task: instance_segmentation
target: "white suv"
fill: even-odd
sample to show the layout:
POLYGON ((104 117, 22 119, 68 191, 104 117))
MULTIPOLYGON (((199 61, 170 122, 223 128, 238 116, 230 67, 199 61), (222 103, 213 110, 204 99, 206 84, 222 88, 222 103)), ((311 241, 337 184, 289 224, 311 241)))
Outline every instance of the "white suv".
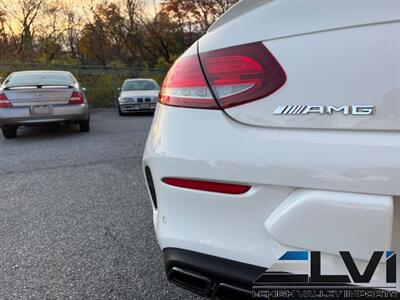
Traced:
MULTIPOLYGON (((168 278, 180 286, 206 296, 223 299, 251 297, 253 284, 261 274, 270 271, 306 274, 309 267, 301 260, 284 265, 282 258, 291 251, 320 253, 322 274, 349 274, 340 251, 348 251, 361 271, 369 261, 374 251, 398 250, 400 243, 400 0, 367 1, 270 0, 249 0, 239 2, 212 26, 208 33, 183 54, 170 70, 163 84, 156 113, 144 154, 143 165, 153 205, 155 228, 160 246, 164 253, 168 278)), ((387 284, 385 258, 381 259, 373 277, 375 283, 387 284)), ((349 284, 360 285, 353 277, 349 284)), ((387 260, 394 253, 387 251, 387 260)), ((390 282, 399 289, 398 283, 390 282)))

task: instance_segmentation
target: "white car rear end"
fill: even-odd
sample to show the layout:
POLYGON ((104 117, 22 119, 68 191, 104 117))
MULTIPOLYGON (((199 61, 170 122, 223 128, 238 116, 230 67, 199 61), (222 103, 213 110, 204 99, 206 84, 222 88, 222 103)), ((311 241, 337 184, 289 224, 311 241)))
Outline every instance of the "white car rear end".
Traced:
MULTIPOLYGON (((338 251, 349 251, 358 265, 365 267, 374 251, 400 250, 400 2, 396 0, 374 1, 268 1, 259 1, 242 1, 212 26, 209 32, 188 50, 175 64, 168 74, 161 91, 160 100, 146 146, 143 163, 153 202, 154 222, 159 244, 164 252, 169 279, 179 285, 198 293, 222 299, 232 292, 242 298, 249 295, 253 283, 264 269, 274 270, 280 257, 290 250, 322 251, 322 269, 325 274, 346 274, 347 270, 338 251)), ((374 274, 374 284, 386 285, 386 266, 383 259, 374 274)), ((298 264, 295 269, 279 270, 293 273, 309 271, 298 264)))

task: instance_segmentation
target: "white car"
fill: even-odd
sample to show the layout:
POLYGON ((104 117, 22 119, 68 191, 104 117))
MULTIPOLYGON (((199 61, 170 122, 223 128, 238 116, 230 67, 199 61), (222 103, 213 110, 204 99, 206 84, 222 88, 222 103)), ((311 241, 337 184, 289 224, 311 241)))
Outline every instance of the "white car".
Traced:
POLYGON ((253 296, 261 275, 263 285, 273 287, 277 280, 286 287, 288 277, 267 277, 271 275, 298 275, 294 280, 306 285, 332 283, 399 290, 400 268, 395 252, 400 249, 400 2, 396 0, 368 1, 270 0, 247 0, 238 3, 215 23, 206 34, 179 58, 169 72, 162 86, 158 105, 143 157, 143 166, 152 201, 156 234, 165 259, 165 267, 169 280, 196 293, 218 299, 244 298, 253 296), (348 258, 354 261, 361 275, 369 261, 372 278, 358 278, 348 258), (344 275, 332 278, 323 275, 344 275), (308 284, 302 281, 307 274, 308 284))
POLYGON ((160 90, 158 83, 152 79, 127 79, 123 83, 118 100, 118 110, 120 115, 124 115, 128 113, 142 111, 153 111, 155 110, 160 90))

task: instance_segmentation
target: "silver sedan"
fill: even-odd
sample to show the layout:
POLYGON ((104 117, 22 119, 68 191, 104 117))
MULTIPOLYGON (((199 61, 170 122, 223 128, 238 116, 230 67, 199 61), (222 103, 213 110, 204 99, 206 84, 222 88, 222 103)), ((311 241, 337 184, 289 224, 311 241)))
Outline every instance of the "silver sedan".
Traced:
POLYGON ((47 123, 66 122, 79 124, 80 132, 86 132, 90 130, 89 121, 90 118, 88 104, 84 93, 85 89, 81 87, 79 83, 71 73, 62 71, 23 71, 10 74, 0 87, 0 127, 5 138, 15 138, 17 135, 17 129, 21 126, 29 126, 47 123))
POLYGON ((120 95, 118 99, 118 107, 120 115, 124 115, 128 113, 142 111, 153 111, 155 110, 160 90, 158 83, 152 79, 126 79, 120 91, 120 95))

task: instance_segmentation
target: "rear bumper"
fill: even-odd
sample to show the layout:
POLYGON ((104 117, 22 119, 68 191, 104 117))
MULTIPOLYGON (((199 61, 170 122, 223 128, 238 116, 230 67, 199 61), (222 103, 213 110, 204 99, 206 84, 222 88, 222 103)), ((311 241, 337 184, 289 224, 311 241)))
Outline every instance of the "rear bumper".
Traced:
POLYGON ((0 109, 0 127, 5 126, 11 126, 13 125, 18 126, 39 124, 46 123, 58 122, 63 121, 81 121, 89 119, 89 109, 87 104, 83 104, 81 105, 53 105, 53 114, 49 116, 32 116, 30 112, 30 107, 26 106, 22 107, 16 107, 4 109, 0 109))
POLYGON ((127 113, 131 112, 146 111, 154 111, 156 108, 156 103, 120 103, 119 106, 120 106, 121 112, 127 113), (141 108, 140 104, 148 104, 149 106, 149 108, 141 108))
MULTIPOLYGON (((185 249, 248 264, 272 268, 286 251, 293 249, 323 251, 323 268, 327 273, 340 274, 347 272, 337 251, 351 251, 357 262, 368 260, 373 251, 387 250, 389 246, 398 252, 400 241, 396 238, 400 232, 400 192, 398 183, 400 179, 400 163, 398 153, 399 132, 369 132, 274 129, 245 126, 231 120, 223 112, 170 107, 159 105, 149 135, 142 164, 151 169, 157 200, 157 207, 153 203, 153 218, 158 241, 162 249, 173 248, 185 249), (161 179, 166 177, 186 178, 246 184, 253 187, 242 195, 228 195, 180 188, 167 185, 161 179)), ((385 280, 384 266, 382 263, 375 274, 377 281, 385 280)))

